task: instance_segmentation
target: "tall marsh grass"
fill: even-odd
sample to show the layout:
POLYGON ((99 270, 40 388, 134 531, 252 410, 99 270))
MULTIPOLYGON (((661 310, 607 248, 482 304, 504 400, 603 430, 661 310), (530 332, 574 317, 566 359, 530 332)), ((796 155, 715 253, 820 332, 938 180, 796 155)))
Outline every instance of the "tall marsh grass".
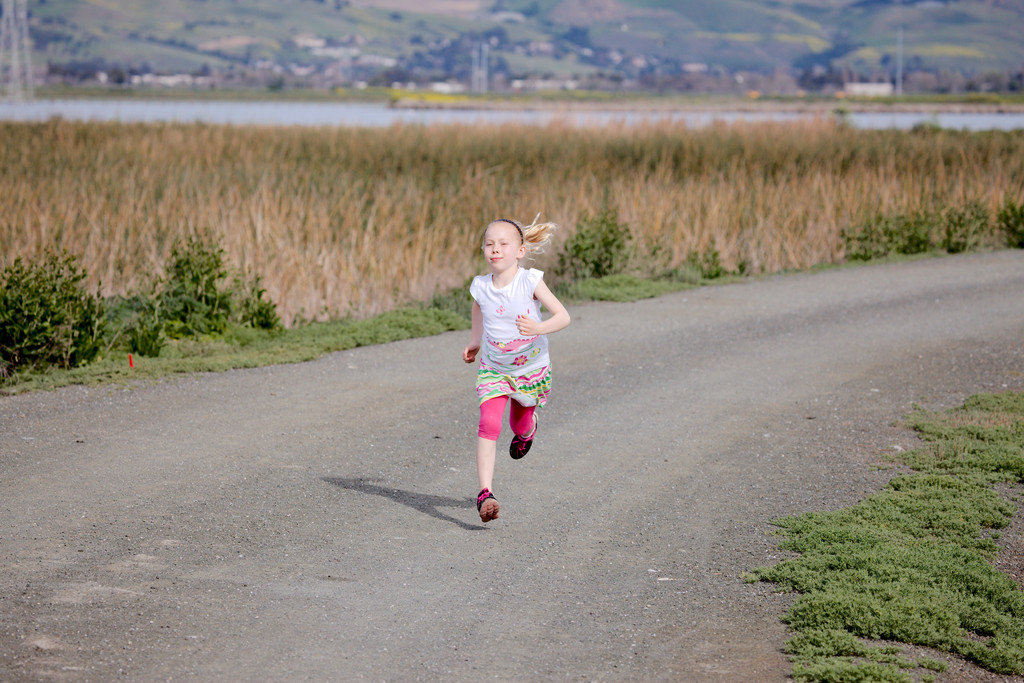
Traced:
MULTIPOLYGON (((760 273, 838 262, 846 257, 843 233, 881 213, 941 215, 946 209, 976 203, 994 213, 1006 197, 1024 198, 1024 136, 1023 132, 859 131, 828 121, 797 124, 748 124, 691 130, 680 124, 594 128, 515 126, 395 126, 385 129, 236 127, 193 124, 78 123, 55 120, 45 123, 0 123, 0 266, 41 257, 47 248, 69 250, 104 294, 123 294, 145 286, 161 271, 176 241, 207 230, 219 239, 232 266, 259 274, 284 320, 371 315, 460 285, 484 267, 477 248, 486 222, 501 215, 530 220, 538 212, 566 227, 558 239, 567 240, 578 220, 610 208, 630 230, 638 253, 657 253, 659 269, 680 266, 692 254, 716 252, 724 269, 760 273)), ((541 258, 540 267, 554 266, 561 242, 541 258)))

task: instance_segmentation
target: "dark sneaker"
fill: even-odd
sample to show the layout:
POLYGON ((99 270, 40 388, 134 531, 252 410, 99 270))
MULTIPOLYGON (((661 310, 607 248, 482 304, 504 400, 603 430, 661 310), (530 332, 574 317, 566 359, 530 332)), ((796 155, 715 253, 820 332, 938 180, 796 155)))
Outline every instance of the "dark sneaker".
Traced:
POLYGON ((477 502, 478 511, 480 515, 481 521, 485 523, 498 518, 499 514, 499 506, 498 502, 488 488, 483 488, 478 495, 477 502))
POLYGON ((509 451, 511 458, 517 460, 523 458, 529 451, 532 445, 537 429, 538 422, 536 414, 534 416, 534 429, 526 438, 518 435, 514 435, 509 447, 509 451))

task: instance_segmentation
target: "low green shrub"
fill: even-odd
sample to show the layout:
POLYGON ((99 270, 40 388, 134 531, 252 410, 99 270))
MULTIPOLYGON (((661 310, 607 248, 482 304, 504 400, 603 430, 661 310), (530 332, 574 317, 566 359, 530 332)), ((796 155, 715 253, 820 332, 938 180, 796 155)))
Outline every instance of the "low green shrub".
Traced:
POLYGON ((710 280, 717 279, 729 274, 729 273, 722 265, 720 261, 720 255, 717 248, 712 247, 702 253, 692 252, 688 254, 687 261, 688 265, 695 270, 698 271, 703 279, 710 280))
POLYGON ((909 214, 900 214, 893 217, 892 226, 892 240, 894 251, 899 254, 908 255, 927 253, 932 247, 932 231, 934 224, 934 217, 924 212, 916 212, 909 214))
POLYGON ((193 237, 174 245, 164 279, 157 284, 158 296, 163 312, 165 332, 172 338, 221 334, 225 331, 232 312, 232 298, 225 284, 230 274, 224 260, 224 249, 208 238, 193 237))
POLYGON ((997 222, 1006 240, 1007 245, 1013 248, 1024 248, 1024 203, 1019 203, 1008 197, 1004 202, 997 214, 997 222))
POLYGON ((154 357, 158 356, 166 340, 163 328, 164 321, 161 315, 159 299, 149 296, 136 294, 128 297, 115 296, 107 300, 107 334, 109 338, 108 345, 112 348, 116 346, 126 347, 129 352, 143 356, 154 357))
POLYGON ((266 298, 260 275, 235 272, 226 263, 224 250, 209 235, 193 237, 173 245, 165 276, 155 281, 148 292, 111 300, 108 326, 113 330, 110 345, 121 343, 131 352, 150 357, 158 357, 169 339, 178 339, 202 337, 219 338, 227 334, 231 326, 277 331, 281 326, 275 303, 266 298))
POLYGON ((596 215, 584 214, 578 223, 575 232, 566 242, 559 256, 556 274, 571 281, 577 281, 589 278, 599 278, 621 273, 627 268, 631 259, 633 238, 631 231, 627 225, 620 223, 616 209, 605 207, 596 215))
POLYGON ((964 253, 975 249, 981 244, 982 238, 991 233, 991 215, 979 201, 971 201, 964 206, 947 209, 943 216, 943 234, 941 247, 950 253, 964 253))
POLYGON ((91 362, 101 351, 104 316, 104 306, 100 296, 85 292, 81 284, 86 275, 78 267, 74 256, 64 252, 60 254, 48 252, 41 263, 25 265, 19 257, 0 274, 0 377, 8 376, 22 367, 39 369, 48 366, 71 368, 91 362))
POLYGON ((142 310, 132 326, 128 328, 129 350, 144 356, 158 357, 166 339, 164 332, 164 321, 161 315, 159 301, 147 301, 147 306, 142 310))
POLYGON ((232 290, 235 296, 235 314, 234 321, 243 326, 264 330, 277 330, 281 325, 275 302, 265 297, 266 289, 261 286, 262 279, 260 275, 254 274, 247 278, 240 275, 236 277, 234 286, 232 290))
POLYGON ((937 221, 935 217, 925 212, 918 211, 906 214, 876 215, 864 223, 852 229, 842 231, 842 237, 846 247, 847 259, 865 261, 895 254, 910 255, 924 253, 930 250, 933 246, 932 232, 937 221))

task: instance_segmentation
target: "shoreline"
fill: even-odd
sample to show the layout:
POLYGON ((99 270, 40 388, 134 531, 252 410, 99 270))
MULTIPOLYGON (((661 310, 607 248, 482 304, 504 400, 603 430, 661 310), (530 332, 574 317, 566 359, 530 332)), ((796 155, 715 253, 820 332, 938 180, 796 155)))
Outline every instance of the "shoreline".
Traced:
POLYGON ((827 101, 800 101, 754 100, 746 99, 695 101, 689 102, 648 100, 556 101, 438 100, 416 97, 403 97, 390 102, 388 106, 393 109, 416 110, 501 111, 600 112, 647 113, 651 112, 676 113, 728 112, 745 113, 779 113, 831 115, 837 112, 860 113, 968 114, 1024 114, 1024 103, 886 102, 839 99, 827 101))
POLYGON ((906 98, 876 99, 814 96, 802 98, 790 98, 772 96, 754 97, 739 95, 623 94, 597 93, 575 97, 558 94, 530 96, 497 93, 481 96, 461 94, 447 95, 417 91, 397 91, 381 88, 359 93, 351 91, 289 90, 273 93, 262 89, 174 90, 125 90, 109 88, 65 88, 46 86, 36 89, 35 101, 76 100, 245 102, 311 102, 345 104, 375 104, 398 110, 477 111, 602 112, 644 113, 650 112, 681 113, 721 112, 754 113, 830 114, 839 112, 862 113, 960 114, 1024 114, 1024 100, 1017 96, 998 101, 969 101, 973 97, 979 100, 986 95, 937 96, 943 98, 914 101, 906 98))

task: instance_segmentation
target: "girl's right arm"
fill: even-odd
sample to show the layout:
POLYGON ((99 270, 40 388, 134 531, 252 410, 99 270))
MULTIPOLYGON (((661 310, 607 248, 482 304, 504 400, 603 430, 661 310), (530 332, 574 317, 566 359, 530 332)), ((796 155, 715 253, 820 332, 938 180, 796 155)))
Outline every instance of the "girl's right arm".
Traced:
POLYGON ((482 340, 482 312, 478 303, 474 301, 472 308, 472 317, 471 340, 470 344, 466 346, 463 352, 463 360, 467 363, 473 363, 480 349, 482 340))
POLYGON ((524 315, 519 316, 515 322, 522 335, 534 336, 556 332, 568 326, 571 321, 570 315, 565 308, 541 279, 535 289, 534 296, 552 315, 545 321, 539 322, 524 315))

